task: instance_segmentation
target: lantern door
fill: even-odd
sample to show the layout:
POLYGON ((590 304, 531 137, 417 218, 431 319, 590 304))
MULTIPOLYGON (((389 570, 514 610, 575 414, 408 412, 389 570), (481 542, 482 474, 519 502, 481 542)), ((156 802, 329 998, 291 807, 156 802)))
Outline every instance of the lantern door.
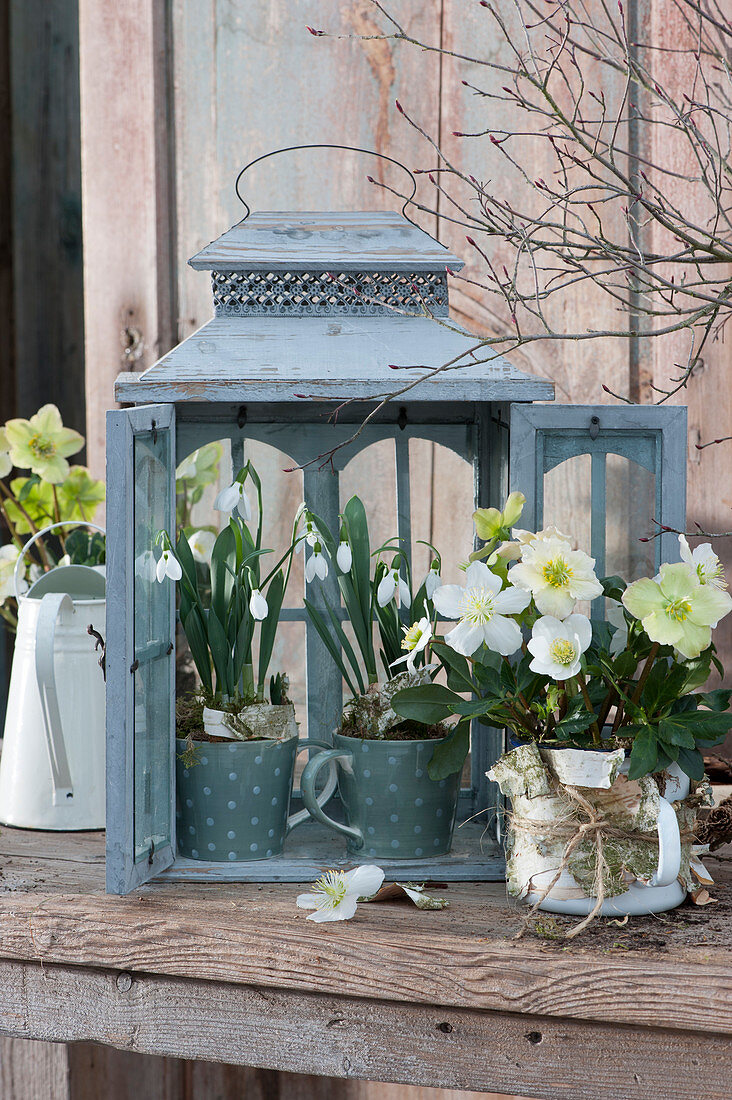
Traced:
MULTIPOLYGON (((520 522, 522 528, 536 531, 549 522, 566 531, 575 543, 593 554, 597 576, 620 573, 631 580, 656 572, 662 562, 679 560, 677 531, 686 529, 686 487, 687 411, 685 407, 632 405, 604 406, 511 404, 510 488, 522 491, 527 499, 520 522)), ((592 617, 605 617, 602 596, 593 602, 592 617)))
POLYGON ((160 404, 107 413, 107 835, 107 890, 114 893, 127 893, 171 865, 175 855, 174 771, 175 699, 175 583, 167 578, 158 583, 155 574, 155 540, 159 530, 175 531, 175 412, 173 404, 160 404))

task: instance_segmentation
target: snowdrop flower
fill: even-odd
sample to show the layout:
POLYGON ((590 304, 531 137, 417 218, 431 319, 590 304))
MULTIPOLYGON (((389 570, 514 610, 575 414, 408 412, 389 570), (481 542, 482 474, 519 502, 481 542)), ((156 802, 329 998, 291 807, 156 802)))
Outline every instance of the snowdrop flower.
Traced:
POLYGON ((411 597, 408 585, 400 575, 398 565, 392 564, 392 568, 387 571, 377 587, 377 601, 380 607, 384 607, 394 599, 399 609, 403 605, 408 608, 411 604, 411 597))
POLYGON ((328 563, 322 552, 322 546, 317 540, 314 545, 312 554, 309 557, 305 567, 305 579, 307 583, 311 583, 316 576, 321 580, 325 580, 328 575, 328 563))
POLYGON ((607 621, 616 628, 611 640, 609 648, 609 652, 612 657, 616 657, 626 648, 628 635, 628 625, 623 610, 622 605, 615 601, 608 600, 606 614, 607 621))
POLYGON ((695 570, 700 584, 709 584, 716 588, 723 590, 727 588, 723 565, 713 550, 711 544, 707 543, 698 546, 692 551, 685 536, 682 533, 679 537, 680 553, 682 561, 695 570))
POLYGON ((442 583, 437 560, 435 559, 432 564, 424 582, 426 598, 431 601, 436 590, 442 583))
POLYGON ((162 554, 157 563, 156 570, 156 577, 157 581, 162 583, 166 576, 176 581, 180 579, 182 575, 182 569, 177 559, 171 550, 163 550, 162 554))
POLYGON ((430 641, 433 633, 431 621, 428 617, 423 617, 418 622, 403 628, 404 636, 400 647, 407 651, 406 655, 392 662, 391 668, 406 662, 408 672, 412 673, 416 672, 415 657, 426 648, 430 641))
POLYGON ((537 534, 532 541, 522 544, 522 561, 511 569, 509 577, 512 583, 532 594, 539 613, 563 619, 571 614, 578 599, 592 600, 602 594, 602 587, 594 572, 594 559, 582 551, 572 549, 569 541, 553 529, 537 534))
POLYGON ((466 570, 465 585, 442 585, 435 592, 433 600, 436 611, 445 617, 460 620, 457 626, 446 635, 445 642, 462 655, 470 656, 483 644, 502 655, 509 656, 521 647, 521 631, 517 623, 507 616, 522 612, 530 602, 530 593, 511 585, 501 592, 502 582, 483 562, 472 562, 466 570))
POLYGON ((352 565, 352 551, 347 539, 342 539, 339 544, 336 557, 338 568, 344 573, 350 572, 352 565))
POLYGON ((577 675, 580 670, 580 657, 590 645, 592 634, 591 622, 586 616, 579 614, 571 614, 563 621, 551 616, 544 616, 535 623, 532 632, 532 636, 527 645, 533 659, 530 664, 531 671, 548 676, 557 681, 565 681, 577 675))
POLYGON ((258 621, 264 620, 267 616, 269 611, 267 601, 259 589, 253 589, 249 604, 250 611, 254 619, 258 621))
POLYGON ((152 550, 146 550, 135 559, 135 575, 146 581, 154 581, 156 578, 156 565, 155 556, 152 550))
POLYGON ((0 603, 15 595, 13 580, 15 566, 20 552, 13 543, 0 546, 0 603))
POLYGON ((208 529, 199 529, 187 537, 194 560, 203 564, 208 564, 211 560, 212 551, 216 540, 216 535, 208 529))
POLYGON ((299 895, 296 902, 298 908, 315 910, 306 918, 315 922, 346 920, 354 916, 359 900, 372 898, 380 889, 384 879, 384 870, 374 865, 363 865, 348 872, 332 870, 327 871, 313 884, 312 892, 299 895))
POLYGON ((316 543, 322 541, 316 525, 309 512, 304 511, 305 523, 301 535, 306 537, 301 537, 296 548, 296 552, 300 553, 306 544, 311 547, 314 547, 316 543))
POLYGON ((661 565, 658 581, 645 577, 629 585, 622 597, 623 604, 634 617, 641 620, 643 628, 651 641, 671 645, 685 658, 693 659, 710 645, 712 628, 732 610, 732 596, 709 583, 700 584, 697 575, 685 562, 661 565))
POLYGON ((245 522, 249 522, 252 516, 251 505, 242 482, 236 481, 220 491, 214 502, 214 509, 230 513, 236 510, 245 522))

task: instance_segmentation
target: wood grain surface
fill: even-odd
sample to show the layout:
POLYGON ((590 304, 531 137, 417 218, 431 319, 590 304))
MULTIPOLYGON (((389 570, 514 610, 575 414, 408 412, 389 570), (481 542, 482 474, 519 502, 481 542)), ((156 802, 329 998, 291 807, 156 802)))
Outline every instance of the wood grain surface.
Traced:
POLYGON ((0 957, 37 963, 96 967, 211 982, 227 982, 307 994, 343 995, 365 999, 696 1031, 732 1032, 732 951, 714 945, 713 916, 695 938, 699 946, 644 950, 641 936, 635 950, 596 950, 576 944, 569 948, 527 937, 517 943, 512 937, 520 926, 520 912, 510 915, 501 884, 449 884, 449 909, 427 913, 405 905, 363 905, 353 921, 314 925, 294 904, 300 888, 296 884, 201 886, 194 884, 152 884, 125 898, 104 895, 100 834, 50 838, 50 858, 42 854, 49 835, 4 829, 1 835, 0 957), (81 861, 77 866, 73 852, 77 842, 81 861))
POLYGON ((0 979, 5 994, 0 1011, 0 1029, 35 1038, 71 1041, 80 1036, 131 1051, 217 1060, 272 1069, 486 1091, 511 1092, 521 1088, 539 1097, 581 1100, 646 1100, 662 1066, 669 1066, 663 1092, 671 1100, 703 1095, 709 1100, 726 1100, 730 1042, 722 1036, 646 1028, 631 1029, 530 1015, 421 1007, 378 1000, 305 994, 218 982, 210 983, 47 965, 42 967, 0 962, 0 979))

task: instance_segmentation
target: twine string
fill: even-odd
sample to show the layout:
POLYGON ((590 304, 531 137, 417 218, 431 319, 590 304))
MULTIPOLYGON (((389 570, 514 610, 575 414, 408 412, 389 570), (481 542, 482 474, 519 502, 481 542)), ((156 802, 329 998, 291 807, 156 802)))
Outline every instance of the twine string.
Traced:
MULTIPOLYGON (((522 937, 529 923, 568 867, 569 862, 576 849, 588 837, 594 840, 596 850, 592 894, 596 899, 594 907, 578 924, 564 934, 566 939, 572 939, 585 929, 599 913, 606 898, 605 879, 608 867, 605 852, 605 841, 614 838, 641 841, 658 846, 658 834, 625 829, 612 824, 604 812, 594 805, 575 787, 567 785, 562 787, 562 793, 570 799, 571 806, 566 817, 550 821, 540 821, 509 812, 508 816, 510 827, 515 831, 534 836, 538 835, 567 840, 560 863, 548 885, 542 889, 538 899, 524 917, 522 926, 514 939, 522 937)), ((694 839, 693 833, 684 831, 681 835, 682 843, 694 839)))

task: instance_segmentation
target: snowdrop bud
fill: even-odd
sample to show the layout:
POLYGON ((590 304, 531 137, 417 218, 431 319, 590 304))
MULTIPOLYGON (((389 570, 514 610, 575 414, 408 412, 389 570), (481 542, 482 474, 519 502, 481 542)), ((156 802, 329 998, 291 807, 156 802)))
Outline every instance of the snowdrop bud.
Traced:
POLYGON ((250 611, 254 619, 258 621, 264 620, 268 614, 268 606, 267 601, 259 589, 253 589, 249 604, 250 611))
POLYGON ((339 544, 336 557, 337 563, 340 570, 344 573, 350 572, 352 565, 352 553, 351 548, 347 540, 342 540, 339 544))

